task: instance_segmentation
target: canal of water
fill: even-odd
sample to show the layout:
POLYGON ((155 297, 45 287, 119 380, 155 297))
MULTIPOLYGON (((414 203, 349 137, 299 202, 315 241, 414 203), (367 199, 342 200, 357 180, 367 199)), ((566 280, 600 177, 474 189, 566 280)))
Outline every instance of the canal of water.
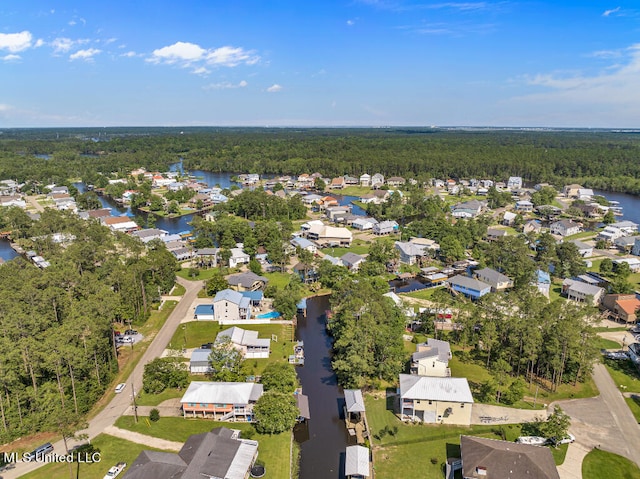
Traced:
POLYGON ((299 479, 323 479, 344 478, 345 449, 348 444, 348 435, 342 415, 344 400, 343 392, 337 383, 337 379, 331 367, 331 352, 332 340, 325 329, 325 312, 329 307, 329 296, 311 298, 307 300, 307 318, 299 320, 296 332, 298 339, 304 341, 305 365, 297 369, 303 392, 309 399, 310 419, 307 424, 297 426, 294 435, 301 448, 299 479))

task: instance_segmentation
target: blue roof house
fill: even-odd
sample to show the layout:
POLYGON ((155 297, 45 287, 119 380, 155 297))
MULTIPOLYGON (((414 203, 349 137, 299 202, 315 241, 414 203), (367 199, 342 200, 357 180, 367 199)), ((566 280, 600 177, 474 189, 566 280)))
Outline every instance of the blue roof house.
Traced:
POLYGON ((491 292, 491 286, 479 280, 462 275, 457 275, 446 281, 450 290, 455 293, 459 293, 473 300, 476 300, 485 295, 491 292))

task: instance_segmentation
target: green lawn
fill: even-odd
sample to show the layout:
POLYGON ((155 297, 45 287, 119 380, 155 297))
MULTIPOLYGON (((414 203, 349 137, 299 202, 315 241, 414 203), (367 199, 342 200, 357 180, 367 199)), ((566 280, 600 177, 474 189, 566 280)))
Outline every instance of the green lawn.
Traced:
POLYGON ((207 280, 211 278, 219 269, 215 268, 201 269, 195 269, 198 273, 197 276, 193 277, 189 275, 191 268, 184 268, 179 270, 176 274, 184 279, 192 281, 207 280))
POLYGON ((624 392, 635 392, 640 393, 640 377, 631 360, 614 360, 603 358, 603 361, 614 382, 619 389, 624 392))
POLYGON ((176 282, 176 283, 172 291, 171 290, 171 295, 176 296, 183 296, 186 292, 186 291, 185 287, 180 284, 176 282))
POLYGON ((275 272, 271 273, 265 273, 261 276, 268 278, 268 285, 274 286, 279 289, 283 289, 289 282, 291 278, 291 274, 279 272, 275 272))
POLYGON ((191 435, 210 431, 214 428, 223 426, 234 429, 238 429, 250 435, 254 435, 250 438, 259 441, 259 460, 265 463, 266 470, 266 479, 289 479, 289 470, 290 434, 286 433, 275 435, 263 435, 255 433, 252 425, 247 423, 230 423, 201 419, 186 419, 177 417, 163 418, 154 423, 143 420, 136 424, 132 416, 122 416, 116 422, 117 427, 134 431, 144 434, 173 441, 184 442, 191 435))
POLYGON ((565 241, 578 240, 590 239, 596 236, 598 232, 589 231, 585 231, 583 232, 577 233, 573 235, 568 236, 563 240, 565 241))
POLYGON ((598 449, 595 449, 586 455, 582 465, 582 475, 583 479, 619 478, 633 479, 640 479, 640 469, 632 462, 621 456, 598 449))
POLYGON ((428 288, 415 291, 408 293, 403 293, 399 296, 407 296, 412 298, 428 300, 431 300, 435 292, 442 287, 435 287, 433 288, 428 288))
POLYGON ((627 403, 637 422, 640 423, 640 396, 638 396, 634 395, 633 397, 629 398, 624 398, 627 403))
MULTIPOLYGON (((92 444, 100 451, 101 457, 100 462, 91 464, 80 464, 79 477, 86 479, 102 479, 110 467, 119 462, 125 462, 129 465, 133 462, 142 450, 157 450, 144 445, 135 443, 104 434, 101 434, 92 440, 92 444)), ((68 479, 70 475, 69 465, 65 463, 53 463, 42 467, 35 471, 20 477, 30 479, 68 479)), ((77 469, 77 464, 72 464, 72 477, 76 477, 77 469)), ((65 451, 55 451, 61 454, 65 451)))
MULTIPOLYGON (((460 435, 469 435, 514 441, 520 434, 520 425, 492 426, 475 426, 415 425, 405 424, 398 420, 391 410, 390 400, 384 398, 384 393, 379 392, 374 395, 365 395, 366 413, 373 436, 374 466, 377 479, 414 478, 443 479, 443 465, 448 457, 460 457, 460 435), (396 433, 380 436, 380 431, 386 428, 396 433)), ((563 461, 567 446, 552 452, 556 461, 563 461)))
POLYGON ((594 345, 599 349, 619 349, 621 348, 621 344, 616 341, 600 337, 596 337, 594 341, 594 345))

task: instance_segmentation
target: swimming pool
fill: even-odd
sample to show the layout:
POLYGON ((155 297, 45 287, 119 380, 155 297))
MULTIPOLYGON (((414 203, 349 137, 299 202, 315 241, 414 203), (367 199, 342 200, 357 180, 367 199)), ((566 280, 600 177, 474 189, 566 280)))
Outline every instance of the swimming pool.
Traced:
POLYGON ((274 311, 272 312, 261 314, 256 316, 257 319, 274 319, 279 317, 282 315, 278 312, 274 311))

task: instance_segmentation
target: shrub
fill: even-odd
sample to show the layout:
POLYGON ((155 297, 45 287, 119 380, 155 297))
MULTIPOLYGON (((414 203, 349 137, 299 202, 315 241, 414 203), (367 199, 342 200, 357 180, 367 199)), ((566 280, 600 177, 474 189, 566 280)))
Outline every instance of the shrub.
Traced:
POLYGON ((151 410, 149 414, 149 420, 153 422, 157 422, 160 418, 160 414, 158 409, 156 408, 155 408, 151 410))

